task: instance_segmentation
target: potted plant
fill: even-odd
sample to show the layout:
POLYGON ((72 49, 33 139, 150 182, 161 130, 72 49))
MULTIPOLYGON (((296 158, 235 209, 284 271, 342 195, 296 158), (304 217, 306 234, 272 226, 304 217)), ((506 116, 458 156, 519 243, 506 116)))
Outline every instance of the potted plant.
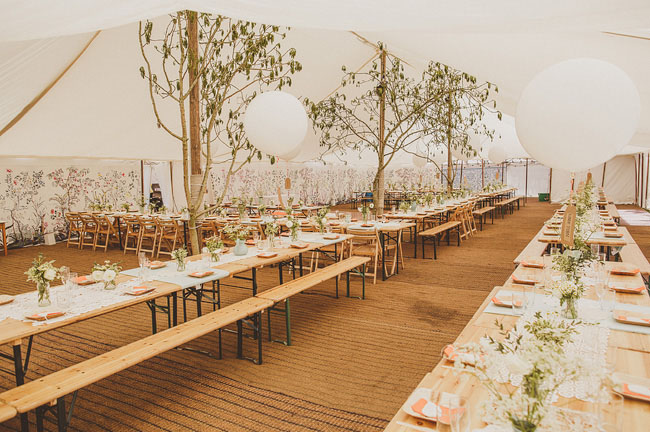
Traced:
POLYGON ((55 260, 45 261, 44 255, 40 254, 34 259, 32 265, 25 273, 27 276, 27 280, 36 283, 38 296, 38 306, 43 307, 51 305, 50 294, 50 283, 59 276, 60 269, 53 266, 55 260))

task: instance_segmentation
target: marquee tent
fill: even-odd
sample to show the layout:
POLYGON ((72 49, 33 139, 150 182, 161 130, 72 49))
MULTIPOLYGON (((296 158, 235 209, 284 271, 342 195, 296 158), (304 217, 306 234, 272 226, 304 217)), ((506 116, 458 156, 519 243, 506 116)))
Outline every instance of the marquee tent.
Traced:
MULTIPOLYGON (((179 145, 156 125, 143 81, 137 71, 142 62, 137 41, 137 22, 187 8, 261 22, 292 26, 284 45, 296 47, 303 69, 288 92, 319 101, 339 87, 341 64, 357 69, 376 54, 371 43, 381 41, 409 65, 410 73, 417 75, 429 60, 440 61, 499 85, 498 107, 504 114, 504 120, 485 119, 490 127, 494 127, 509 159, 529 157, 517 139, 514 116, 519 95, 535 74, 556 62, 577 57, 592 57, 609 61, 624 70, 634 81, 641 97, 641 118, 635 137, 610 166, 606 184, 608 195, 618 202, 629 202, 640 179, 633 171, 650 147, 650 83, 645 76, 650 67, 649 3, 635 0, 594 2, 589 0, 534 2, 427 1, 417 0, 399 2, 385 1, 214 1, 57 1, 44 4, 34 1, 7 1, 0 3, 0 93, 0 129, 10 127, 0 135, 1 164, 11 166, 13 157, 86 158, 99 165, 103 159, 177 161, 181 159, 179 145), (20 112, 54 81, 51 89, 22 116, 20 112)), ((553 199, 564 198, 568 173, 553 172, 553 199)), ((395 167, 411 165, 411 155, 403 154, 395 162, 395 167)), ((537 173, 539 184, 548 183, 547 171, 537 173)), ((343 157, 359 166, 359 155, 349 154, 343 157)), ((174 118, 170 107, 163 108, 163 116, 174 118)), ((364 156, 361 163, 370 166, 375 161, 364 156)), ((330 164, 339 163, 339 158, 326 156, 330 164)))

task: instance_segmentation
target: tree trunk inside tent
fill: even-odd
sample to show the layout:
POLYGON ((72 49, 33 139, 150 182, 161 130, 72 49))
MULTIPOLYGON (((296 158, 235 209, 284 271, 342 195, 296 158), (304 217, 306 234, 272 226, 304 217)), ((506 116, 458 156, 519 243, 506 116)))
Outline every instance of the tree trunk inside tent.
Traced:
POLYGON ((201 172, 200 114, 199 83, 197 80, 198 70, 198 54, 199 50, 197 13, 193 11, 186 11, 187 16, 188 38, 188 62, 189 84, 195 83, 190 92, 189 99, 189 116, 191 175, 190 180, 190 195, 187 199, 190 218, 189 225, 191 250, 194 255, 199 252, 198 232, 196 213, 201 210, 201 205, 203 200, 200 192, 201 172))
POLYGON ((451 96, 447 96, 448 100, 448 113, 447 134, 447 147, 448 151, 447 168, 447 190, 450 194, 453 190, 453 179, 452 170, 453 168, 452 159, 452 107, 451 96))
POLYGON ((377 215, 383 214, 384 210, 384 194, 385 190, 384 179, 384 164, 385 148, 386 144, 385 139, 385 96, 386 52, 382 45, 381 54, 381 81, 380 88, 379 127, 379 143, 377 151, 378 155, 378 166, 376 175, 373 184, 373 199, 377 215))

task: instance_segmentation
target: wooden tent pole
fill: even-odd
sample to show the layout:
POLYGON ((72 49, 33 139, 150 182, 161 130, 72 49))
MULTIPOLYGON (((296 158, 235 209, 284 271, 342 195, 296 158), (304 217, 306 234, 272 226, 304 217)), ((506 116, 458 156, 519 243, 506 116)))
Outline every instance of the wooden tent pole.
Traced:
MULTIPOLYGON (((648 180, 650 180, 648 177, 650 173, 650 169, 648 169, 646 169, 645 176, 645 197, 646 207, 648 204, 648 180)), ((646 167, 650 168, 650 154, 646 154, 646 167)))
POLYGON ((528 192, 528 158, 526 158, 525 173, 525 193, 524 202, 526 202, 527 204, 528 192))
POLYGON ((481 165, 482 183, 482 190, 485 186, 484 181, 484 168, 485 162, 482 158, 481 163, 483 164, 481 165))
POLYGON ((550 168, 549 175, 549 202, 551 202, 552 186, 552 168, 550 168))
POLYGON ((69 70, 85 52, 102 30, 99 30, 93 35, 77 55, 57 77, 51 82, 35 97, 12 119, 0 130, 0 137, 25 116, 58 82, 69 70))
POLYGON ((143 202, 144 200, 145 195, 144 188, 144 160, 139 161, 141 162, 140 166, 141 170, 140 175, 141 173, 141 198, 143 202))
POLYGON ((638 170, 636 156, 634 156, 635 160, 634 162, 635 172, 635 204, 638 204, 638 170))
POLYGON ((607 165, 606 161, 603 165, 603 171, 602 176, 601 187, 605 188, 604 187, 605 182, 606 168, 606 163, 607 165))
POLYGON ((459 186, 462 190, 463 176, 463 162, 461 159, 460 164, 460 171, 459 186))

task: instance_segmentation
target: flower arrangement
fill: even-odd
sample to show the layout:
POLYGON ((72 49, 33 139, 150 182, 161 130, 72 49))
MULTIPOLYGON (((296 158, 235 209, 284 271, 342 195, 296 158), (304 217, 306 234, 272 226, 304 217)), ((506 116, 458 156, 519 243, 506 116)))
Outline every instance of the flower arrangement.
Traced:
POLYGON ((327 222, 327 215, 329 212, 329 207, 326 206, 318 210, 316 215, 314 218, 314 223, 319 227, 319 231, 322 235, 324 233, 327 222))
POLYGON ((298 238, 298 234, 300 226, 299 222, 291 215, 289 215, 285 224, 286 226, 290 231, 291 239, 292 241, 296 241, 298 238))
POLYGON ((187 250, 183 247, 182 248, 176 249, 172 252, 171 257, 176 261, 177 267, 177 271, 184 271, 186 266, 185 259, 186 258, 188 254, 187 250))
POLYGON ((531 321, 508 332, 503 332, 503 326, 499 325, 504 340, 498 341, 490 337, 482 339, 480 343, 471 343, 458 347, 458 352, 472 353, 476 361, 473 365, 462 363, 462 356, 458 356, 454 363, 455 370, 469 373, 477 377, 490 393, 490 400, 486 403, 484 421, 511 427, 514 431, 533 432, 539 428, 553 423, 553 396, 562 384, 590 372, 583 363, 566 355, 563 347, 572 341, 580 322, 566 322, 552 313, 545 315, 537 312, 531 321), (504 364, 510 375, 522 375, 521 385, 515 390, 500 384, 495 377, 504 364))
POLYGON ((430 207, 432 204, 434 200, 434 196, 433 193, 429 192, 427 192, 422 198, 427 207, 430 207))
POLYGON ((266 224, 265 231, 265 235, 269 238, 273 238, 278 235, 279 231, 279 225, 274 221, 266 224))
POLYGON ((224 246, 223 240, 217 236, 212 236, 205 241, 205 248, 210 255, 213 262, 219 262, 219 255, 222 250, 224 246))
POLYGON ((246 226, 236 223, 229 223, 224 227, 223 231, 232 241, 236 241, 240 240, 242 241, 246 239, 250 233, 250 228, 246 226))
POLYGON ((247 199, 246 197, 242 197, 240 198, 234 198, 233 201, 236 204, 238 212, 240 216, 242 219, 245 215, 247 207, 247 199))
POLYGON ((130 208, 130 204, 128 203, 124 203, 121 205, 121 209, 125 212, 129 212, 130 208))
POLYGON ((147 202, 143 195, 141 195, 137 200, 137 204, 140 210, 140 212, 143 212, 147 204, 147 202))
POLYGON ((122 269, 119 263, 112 263, 107 260, 102 264, 94 263, 91 276, 95 282, 102 282, 104 285, 104 289, 111 290, 116 288, 116 282, 115 280, 117 276, 122 269))
POLYGON ((584 294, 584 285, 580 282, 576 282, 566 278, 561 278, 559 281, 553 281, 550 285, 550 289, 553 295, 559 299, 560 305, 564 307, 564 314, 566 318, 572 319, 576 319, 578 316, 576 305, 577 300, 584 294))
POLYGON ((358 210, 362 215, 363 222, 366 223, 368 219, 370 213, 374 208, 374 203, 370 202, 369 204, 364 203, 356 209, 358 209, 358 210))
POLYGON ((401 201, 399 207, 400 211, 404 213, 408 213, 411 207, 411 203, 408 201, 401 201))
POLYGON ((38 302, 39 306, 47 306, 51 304, 49 292, 49 287, 51 282, 59 277, 60 268, 55 268, 53 264, 56 260, 46 261, 43 255, 39 253, 38 257, 33 260, 32 265, 25 273, 27 276, 27 280, 36 283, 38 295, 38 302))

